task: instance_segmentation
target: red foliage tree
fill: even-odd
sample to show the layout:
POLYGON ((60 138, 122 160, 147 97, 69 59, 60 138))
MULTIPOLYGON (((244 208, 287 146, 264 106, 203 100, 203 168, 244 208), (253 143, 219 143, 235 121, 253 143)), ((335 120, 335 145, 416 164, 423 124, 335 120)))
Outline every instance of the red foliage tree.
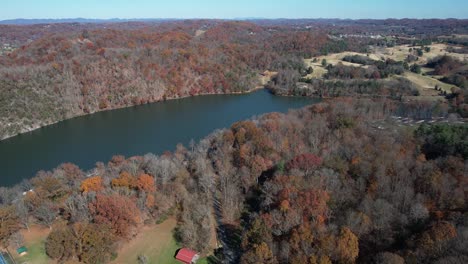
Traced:
POLYGON ((96 223, 108 225, 117 236, 126 238, 129 237, 132 227, 134 227, 140 222, 140 213, 134 201, 127 197, 119 195, 113 195, 107 196, 99 194, 96 197, 95 201, 91 202, 88 207, 96 223))
POLYGON ((305 153, 297 156, 287 163, 287 169, 291 170, 292 169, 299 169, 305 171, 307 173, 311 170, 315 169, 321 165, 322 163, 322 158, 319 157, 311 153, 305 153))

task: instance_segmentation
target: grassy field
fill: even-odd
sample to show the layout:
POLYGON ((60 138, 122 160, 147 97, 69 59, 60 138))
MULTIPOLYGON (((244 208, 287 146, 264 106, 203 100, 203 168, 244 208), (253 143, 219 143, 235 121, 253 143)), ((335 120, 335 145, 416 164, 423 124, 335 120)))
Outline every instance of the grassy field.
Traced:
MULTIPOLYGON (((324 58, 327 62, 327 64, 330 64, 335 65, 339 63, 341 63, 344 65, 348 66, 361 67, 365 68, 369 66, 364 66, 360 64, 352 63, 341 60, 346 56, 357 55, 367 56, 367 54, 352 52, 340 52, 342 53, 337 53, 321 56, 316 57, 311 59, 305 59, 306 65, 317 66, 321 67, 321 63, 324 58), (317 60, 314 64, 313 59, 317 59, 317 60)), ((376 60, 380 60, 380 58, 375 56, 374 54, 369 54, 369 58, 376 60)))
POLYGON ((18 263, 22 263, 41 264, 51 263, 55 262, 48 258, 45 252, 45 246, 44 239, 40 241, 35 242, 37 243, 29 244, 27 242, 26 246, 28 249, 28 253, 26 256, 22 257, 17 257, 18 263))
POLYGON ((181 264, 174 259, 174 254, 179 247, 173 237, 172 232, 176 225, 176 219, 169 219, 161 224, 144 227, 138 235, 129 242, 124 245, 118 252, 118 258, 111 263, 119 264, 130 263, 137 263, 137 259, 139 255, 144 255, 149 258, 149 263, 174 264, 181 264))
MULTIPOLYGON (((112 262, 116 264, 137 263, 137 259, 139 255, 145 255, 149 258, 149 263, 176 264, 180 264, 174 258, 174 254, 179 247, 173 237, 172 232, 176 225, 176 219, 169 219, 161 224, 144 227, 138 235, 128 243, 125 243, 119 251, 117 259, 112 262)), ((45 241, 50 231, 48 228, 44 228, 37 226, 32 226, 29 232, 26 230, 22 230, 26 246, 28 250, 28 254, 21 257, 16 253, 16 249, 10 248, 10 253, 11 251, 18 264, 40 264, 57 263, 46 256, 45 251, 45 241)))
POLYGON ((438 93, 439 92, 434 89, 436 85, 442 89, 442 90, 447 92, 450 93, 453 86, 454 85, 447 84, 429 76, 424 76, 420 74, 416 74, 411 72, 405 72, 403 76, 409 80, 414 84, 417 86, 420 91, 421 95, 437 95, 438 93))
POLYGON ((207 31, 205 30, 196 30, 195 35, 197 37, 202 35, 207 31))
MULTIPOLYGON (((369 56, 370 59, 377 60, 381 60, 392 59, 398 61, 404 61, 411 52, 408 50, 420 48, 418 47, 412 47, 409 45, 402 45, 388 48, 378 47, 373 47, 371 52, 369 54, 353 52, 345 52, 330 54, 329 55, 316 57, 317 62, 313 64, 312 59, 308 59, 305 61, 307 65, 313 66, 315 71, 315 66, 320 67, 322 59, 326 59, 328 64, 336 65, 341 62, 344 65, 360 67, 366 67, 359 64, 356 64, 343 61, 342 60, 345 56, 354 55, 369 56)), ((462 61, 468 59, 468 55, 456 53, 448 52, 446 44, 433 44, 427 47, 430 47, 430 52, 425 52, 416 63, 421 65, 426 64, 429 60, 438 56, 447 55, 454 57, 462 61)))
MULTIPOLYGON (((118 264, 137 263, 138 255, 144 255, 149 258, 149 263, 174 264, 181 264, 173 258, 176 251, 181 246, 177 245, 172 233, 176 225, 176 220, 171 218, 158 225, 145 226, 138 235, 129 242, 124 244, 118 251, 118 257, 111 263, 118 264)), ((9 249, 18 264, 43 264, 56 263, 56 261, 49 259, 45 253, 45 241, 50 231, 48 228, 43 228, 39 226, 32 226, 29 232, 26 229, 21 231, 24 237, 25 243, 24 243, 28 250, 28 254, 22 257, 16 254, 16 249, 11 248, 9 249)), ((207 257, 199 260, 198 264, 209 264, 207 257)), ((66 262, 69 264, 72 262, 66 262)))
POLYGON ((210 264, 210 261, 209 263, 208 258, 201 258, 203 259, 199 259, 197 263, 198 264, 210 264))
MULTIPOLYGON (((448 52, 447 49, 448 46, 445 44, 433 44, 427 47, 430 47, 430 52, 424 52, 423 56, 421 56, 419 60, 414 62, 421 65, 426 64, 429 60, 438 56, 447 55, 454 57, 462 61, 467 58, 467 54, 463 54, 448 52)), ((420 47, 412 47, 409 45, 402 45, 389 48, 378 48, 373 51, 377 57, 382 57, 386 59, 389 58, 398 61, 403 61, 410 53, 411 48, 415 49, 420 47)))
POLYGON ((45 241, 50 231, 50 228, 45 228, 38 226, 31 226, 30 231, 24 230, 21 231, 23 235, 25 243, 24 243, 28 250, 28 254, 24 256, 20 256, 16 253, 16 249, 10 249, 11 252, 17 263, 39 264, 56 263, 48 257, 45 252, 45 241))
MULTIPOLYGON (((326 55, 304 60, 305 64, 313 68, 313 73, 306 76, 308 78, 321 78, 328 72, 321 64, 323 59, 327 60, 327 64, 335 65, 339 63, 350 66, 359 67, 369 67, 358 64, 346 62, 342 60, 345 56, 352 55, 356 55, 367 56, 374 60, 381 60, 392 59, 398 61, 404 61, 410 53, 410 48, 414 49, 419 47, 411 47, 408 45, 402 45, 389 48, 378 47, 374 47, 370 54, 351 52, 344 52, 326 55)), ((434 90, 436 85, 449 94, 453 85, 447 84, 440 81, 435 77, 441 77, 439 76, 423 75, 410 72, 406 72, 401 76, 412 82, 418 89, 422 97, 434 97, 439 98, 439 91, 434 90)), ((424 54, 416 63, 422 65, 432 58, 446 54, 459 59, 463 61, 467 55, 447 52, 447 44, 434 44, 429 46, 431 48, 429 52, 424 52, 424 54)), ((422 72, 426 74, 434 70, 426 67, 422 67, 422 72)))
POLYGON ((306 78, 321 78, 328 72, 325 68, 321 66, 321 61, 313 62, 313 59, 305 59, 304 61, 307 67, 309 67, 309 66, 313 68, 313 73, 306 76, 306 78))

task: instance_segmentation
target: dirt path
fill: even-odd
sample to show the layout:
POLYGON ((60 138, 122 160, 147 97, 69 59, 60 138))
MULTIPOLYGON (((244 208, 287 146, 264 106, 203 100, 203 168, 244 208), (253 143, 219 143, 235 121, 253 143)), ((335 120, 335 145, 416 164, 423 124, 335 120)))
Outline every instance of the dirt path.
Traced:
POLYGON ((25 243, 29 243, 33 242, 33 243, 39 240, 44 239, 47 237, 51 230, 48 228, 40 226, 34 225, 32 226, 31 226, 29 232, 27 229, 23 229, 20 231, 22 234, 24 238, 25 243))

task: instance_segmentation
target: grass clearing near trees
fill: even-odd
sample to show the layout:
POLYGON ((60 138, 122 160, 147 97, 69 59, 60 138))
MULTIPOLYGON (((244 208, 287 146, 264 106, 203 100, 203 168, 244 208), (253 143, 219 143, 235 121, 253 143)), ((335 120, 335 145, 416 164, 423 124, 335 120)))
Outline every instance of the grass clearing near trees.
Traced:
MULTIPOLYGON (((373 47, 372 52, 368 54, 353 52, 345 52, 330 54, 324 56, 320 56, 310 59, 305 59, 304 61, 307 67, 313 67, 313 73, 306 76, 306 78, 315 79, 313 78, 321 79, 328 71, 322 64, 322 60, 326 60, 326 64, 337 65, 339 62, 346 66, 350 66, 362 68, 365 68, 369 66, 343 61, 344 56, 358 55, 370 58, 370 59, 380 61, 388 59, 392 59, 398 61, 404 61, 409 54, 414 54, 416 49, 422 48, 419 46, 402 45, 388 48, 378 47, 373 47)), ((442 90, 450 94, 454 85, 449 84, 439 81, 438 79, 444 76, 435 76, 429 75, 433 69, 425 67, 422 67, 423 74, 416 74, 412 72, 406 71, 401 76, 405 78, 414 84, 420 92, 420 99, 425 98, 429 98, 430 100, 443 98, 440 94, 442 90), (435 88, 436 86, 441 90, 438 92, 435 88)), ((416 61, 409 64, 415 63, 419 65, 424 65, 430 60, 438 56, 447 55, 454 57, 462 61, 466 58, 467 54, 459 54, 447 51, 447 44, 434 44, 427 46, 431 49, 428 51, 424 51, 424 54, 416 61)), ((395 78, 399 77, 397 74, 395 78)))
MULTIPOLYGON (((130 241, 123 244, 122 248, 119 249, 117 259, 111 262, 115 264, 132 263, 138 263, 138 255, 145 255, 148 259, 150 263, 173 264, 181 264, 174 257, 176 250, 180 248, 173 236, 173 231, 176 225, 176 219, 170 218, 162 223, 143 227, 137 236, 130 241)), ((28 254, 24 256, 19 256, 14 248, 8 248, 18 264, 43 264, 58 263, 51 259, 46 255, 45 248, 45 241, 51 229, 35 226, 31 226, 29 233, 26 229, 21 231, 25 241, 24 245, 28 248, 28 254)), ((208 264, 207 258, 201 258, 198 263, 201 264, 208 264)), ((78 263, 76 262, 66 262, 69 263, 78 263)))
MULTIPOLYGON (((419 60, 414 62, 420 65, 424 65, 430 60, 438 56, 448 55, 456 58, 462 61, 467 58, 467 54, 462 54, 450 52, 447 51, 448 45, 440 43, 429 45, 424 47, 430 47, 430 52, 424 51, 422 56, 420 56, 419 60)), ((401 61, 405 60, 410 53, 414 55, 414 51, 412 52, 408 51, 411 49, 415 50, 421 48, 421 46, 400 45, 398 46, 381 49, 377 49, 373 51, 376 56, 379 57, 389 58, 394 60, 401 61)))
POLYGON ((158 225, 145 226, 137 236, 127 243, 124 244, 118 251, 118 255, 117 259, 111 262, 116 264, 125 263, 137 263, 138 255, 145 255, 148 259, 150 263, 173 264, 179 264, 179 262, 174 259, 175 252, 181 246, 178 246, 173 236, 173 231, 176 225, 176 219, 170 218, 158 225))
POLYGON ((54 263, 56 262, 54 261, 47 256, 45 250, 45 239, 36 242, 32 244, 25 244, 28 249, 28 254, 22 257, 19 256, 14 258, 18 260, 17 262, 20 263, 41 264, 54 263))
POLYGON ((45 248, 45 241, 47 237, 50 232, 49 228, 38 226, 31 226, 29 231, 27 230, 20 230, 24 238, 24 247, 25 245, 29 253, 24 256, 20 256, 16 253, 16 249, 9 249, 15 259, 17 263, 41 264, 57 263, 46 255, 45 248))
POLYGON ((410 72, 405 72, 403 76, 409 80, 417 86, 421 93, 421 95, 438 95, 439 92, 434 89, 436 85, 444 91, 445 91, 450 94, 451 90, 451 88, 455 86, 453 85, 447 84, 429 76, 423 76, 423 75, 410 72))

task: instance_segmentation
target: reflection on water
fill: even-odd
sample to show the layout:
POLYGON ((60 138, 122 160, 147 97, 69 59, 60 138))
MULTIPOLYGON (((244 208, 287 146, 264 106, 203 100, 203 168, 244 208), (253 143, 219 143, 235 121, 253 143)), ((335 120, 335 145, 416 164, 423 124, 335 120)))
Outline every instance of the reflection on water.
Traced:
POLYGON ((64 162, 73 162, 85 170, 90 169, 98 161, 107 162, 113 155, 118 154, 127 156, 143 155, 149 152, 159 154, 167 150, 173 151, 177 143, 188 144, 191 139, 198 140, 207 135, 215 129, 228 127, 234 122, 269 112, 285 112, 289 109, 302 107, 317 101, 309 98, 293 97, 276 97, 264 90, 242 95, 214 95, 193 97, 98 113, 68 120, 8 139, 0 142, 0 186, 7 186, 18 183, 23 179, 33 177, 38 170, 49 170, 64 162))

